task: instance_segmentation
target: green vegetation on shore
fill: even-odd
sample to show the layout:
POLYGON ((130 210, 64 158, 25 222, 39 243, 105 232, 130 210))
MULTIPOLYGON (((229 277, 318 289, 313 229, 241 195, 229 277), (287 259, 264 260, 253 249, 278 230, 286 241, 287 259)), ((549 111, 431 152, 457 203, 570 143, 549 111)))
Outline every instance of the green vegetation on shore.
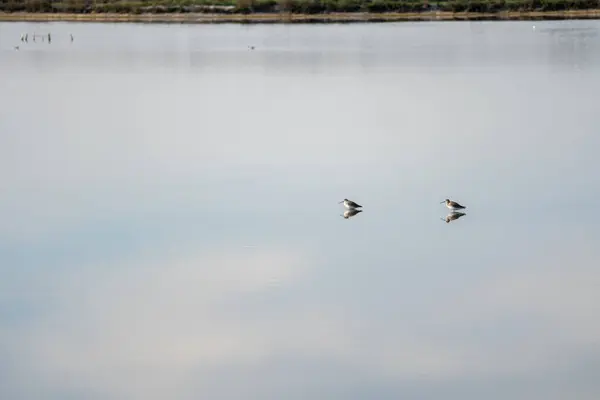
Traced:
POLYGON ((11 13, 49 13, 94 14, 112 13, 121 14, 163 14, 188 13, 233 14, 278 13, 284 12, 296 14, 351 13, 361 12, 368 13, 419 13, 435 11, 459 13, 539 12, 577 10, 591 10, 600 8, 600 0, 447 0, 443 1, 427 0, 136 0, 0 0, 0 12, 11 13))

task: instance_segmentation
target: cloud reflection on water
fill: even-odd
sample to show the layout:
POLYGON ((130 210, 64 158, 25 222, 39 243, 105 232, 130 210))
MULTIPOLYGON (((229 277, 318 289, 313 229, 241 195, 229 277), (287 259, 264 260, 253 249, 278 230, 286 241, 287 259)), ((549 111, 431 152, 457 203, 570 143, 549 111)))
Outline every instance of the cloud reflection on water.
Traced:
MULTIPOLYGON (((9 355, 1 369, 29 371, 29 379, 36 384, 18 392, 26 397, 34 387, 44 387, 50 395, 67 392, 104 393, 112 398, 210 397, 245 398, 249 397, 280 398, 289 387, 313 395, 328 385, 320 380, 318 366, 324 366, 323 374, 341 372, 352 385, 366 384, 411 386, 425 380, 429 388, 414 389, 417 393, 453 385, 464 385, 463 391, 475 382, 498 382, 532 378, 539 374, 558 374, 577 365, 582 357, 597 346, 600 335, 600 323, 596 323, 594 301, 600 273, 585 262, 590 258, 571 259, 573 267, 567 271, 561 269, 563 261, 540 254, 528 261, 540 272, 497 272, 494 278, 456 294, 455 298, 440 299, 419 310, 419 325, 407 325, 394 316, 393 305, 388 311, 390 319, 367 322, 340 301, 320 305, 303 296, 280 296, 319 276, 314 259, 285 248, 223 249, 209 252, 175 251, 62 273, 58 270, 42 288, 31 287, 22 300, 36 302, 36 292, 52 287, 53 302, 44 314, 33 316, 26 325, 2 328, 2 353, 9 355), (303 373, 302 378, 280 372, 303 373), (279 382, 266 381, 273 374, 279 382)), ((563 243, 565 257, 587 251, 599 258, 598 250, 575 241, 563 243)))
MULTIPOLYGON (((58 30, 74 26, 87 31, 67 56, 61 49, 3 55, 0 85, 9 96, 0 96, 0 178, 5 188, 0 201, 0 398, 124 398, 397 399, 598 399, 598 338, 598 220, 591 203, 600 194, 594 169, 598 146, 596 93, 598 50, 590 35, 584 47, 577 36, 559 46, 541 25, 597 25, 597 21, 540 23, 540 35, 522 23, 479 24, 476 36, 463 24, 448 23, 270 27, 117 25, 107 31, 104 24, 47 24, 58 30), (289 29, 289 52, 267 49, 234 57, 245 32, 262 37, 289 29), (452 191, 476 210, 450 227, 438 223, 439 196, 452 191), (339 195, 365 199, 368 212, 348 222, 339 217, 339 195), (183 41, 177 58, 164 49, 173 42, 172 32, 183 41), (498 209, 495 199, 510 199, 510 208, 498 209), (578 74, 571 74, 574 60, 583 66, 578 74), (358 39, 369 51, 355 47, 358 39)), ((0 48, 16 33, 22 24, 0 24, 0 48)))

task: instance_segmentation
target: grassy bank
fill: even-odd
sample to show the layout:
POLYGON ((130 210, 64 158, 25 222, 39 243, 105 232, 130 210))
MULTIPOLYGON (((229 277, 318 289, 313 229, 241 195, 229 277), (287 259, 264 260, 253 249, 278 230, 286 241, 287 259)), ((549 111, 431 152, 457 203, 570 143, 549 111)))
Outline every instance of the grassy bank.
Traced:
POLYGON ((0 0, 0 20, 15 20, 130 21, 178 22, 226 22, 245 21, 249 22, 306 21, 324 22, 332 21, 400 20, 436 19, 440 20, 463 19, 548 19, 571 18, 600 18, 600 0, 453 0, 443 1, 421 0, 137 0, 97 0, 25 0, 0 0))
POLYGON ((550 20, 573 19, 600 19, 600 10, 575 10, 571 11, 550 11, 481 13, 469 12, 454 13, 450 12, 420 13, 336 13, 314 14, 269 13, 239 14, 176 13, 170 14, 119 14, 109 13, 87 14, 63 13, 0 13, 0 21, 19 21, 42 22, 58 21, 71 22, 112 22, 171 23, 330 23, 418 21, 484 20, 550 20))

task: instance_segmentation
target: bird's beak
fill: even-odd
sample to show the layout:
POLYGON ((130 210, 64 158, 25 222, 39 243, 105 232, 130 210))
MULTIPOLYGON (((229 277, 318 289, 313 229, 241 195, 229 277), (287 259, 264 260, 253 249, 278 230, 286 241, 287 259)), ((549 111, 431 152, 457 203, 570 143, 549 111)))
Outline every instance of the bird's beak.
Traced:
POLYGON ((446 201, 442 201, 442 202, 439 203, 441 204, 445 202, 446 201))
POLYGON ((338 204, 339 204, 343 203, 343 199, 342 201, 338 202, 338 204))

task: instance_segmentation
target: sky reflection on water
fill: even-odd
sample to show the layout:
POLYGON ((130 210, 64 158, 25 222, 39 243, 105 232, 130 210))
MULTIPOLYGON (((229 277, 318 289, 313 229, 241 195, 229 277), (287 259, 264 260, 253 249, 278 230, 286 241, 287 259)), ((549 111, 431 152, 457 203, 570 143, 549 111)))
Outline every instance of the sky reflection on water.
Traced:
POLYGON ((564 22, 531 22, 385 24, 326 26, 178 26, 78 24, 0 24, 0 175, 3 184, 0 213, 0 397, 9 399, 204 398, 235 399, 377 398, 452 399, 596 399, 600 393, 596 375, 600 362, 598 215, 593 205, 600 194, 596 160, 599 145, 596 98, 600 60, 597 21, 564 22), (53 32, 53 44, 12 51, 13 40, 31 29, 53 32), (466 216, 445 224, 448 210, 439 202, 448 197, 466 205, 466 216), (364 212, 346 220, 340 200, 346 197, 364 205, 364 212))

